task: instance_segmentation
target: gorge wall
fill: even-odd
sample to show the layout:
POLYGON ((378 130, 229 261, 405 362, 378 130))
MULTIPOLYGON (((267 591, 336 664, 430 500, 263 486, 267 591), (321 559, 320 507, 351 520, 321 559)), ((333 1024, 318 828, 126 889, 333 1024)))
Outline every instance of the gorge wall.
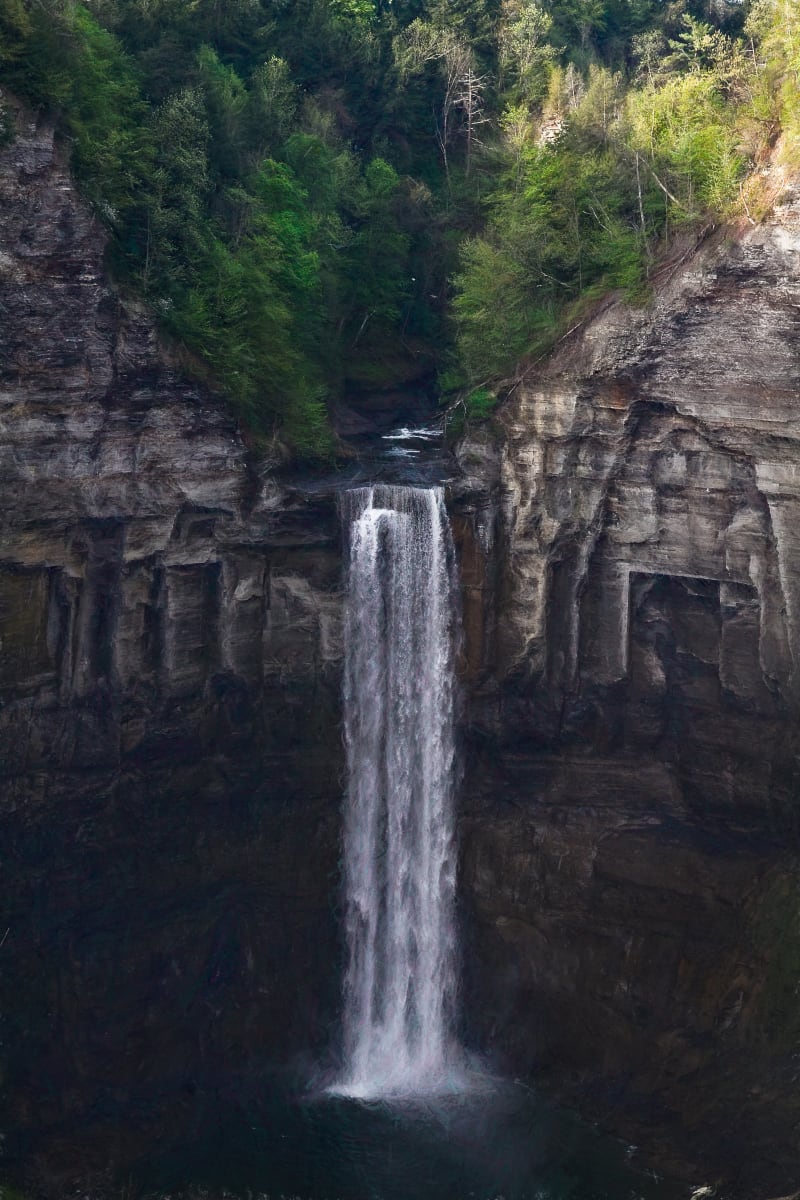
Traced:
POLYGON ((190 1121, 196 1096, 250 1063, 320 1050, 338 1007, 338 819, 342 757, 338 726, 340 649, 340 539, 335 500, 293 493, 260 474, 220 401, 184 374, 157 341, 151 318, 109 286, 103 260, 106 236, 70 181, 67 149, 56 143, 52 126, 19 112, 19 135, 0 155, 0 791, 4 867, 1 998, 6 1158, 34 1161, 56 1195, 70 1176, 134 1157, 150 1129, 190 1121))
POLYGON ((471 762, 463 819, 463 888, 470 911, 469 988, 483 997, 472 1013, 477 1041, 502 1048, 505 1064, 558 1076, 560 1086, 646 1140, 650 1123, 679 1121, 700 1172, 704 1161, 757 1196, 798 1185, 796 1077, 800 1060, 800 876, 798 872, 798 654, 800 650, 800 187, 777 166, 765 170, 765 183, 777 193, 773 215, 762 225, 707 232, 699 244, 679 243, 654 280, 654 302, 642 310, 608 300, 563 341, 549 361, 522 370, 492 428, 467 437, 458 451, 465 477, 453 487, 464 541, 471 762))
MULTIPOLYGON (((800 604, 800 194, 773 169, 778 204, 764 225, 710 233, 697 245, 681 244, 656 278, 649 308, 606 302, 544 362, 523 371, 495 420, 462 441, 450 503, 461 563, 465 627, 461 860, 465 1035, 505 1070, 546 1081, 680 1169, 735 1178, 743 1195, 797 1186, 800 1049, 800 898, 796 783, 800 604)), ((102 229, 77 195, 52 127, 20 110, 18 138, 0 151, 0 815, 4 851, 2 957, 3 1124, 12 1156, 32 1164, 52 1193, 95 1166, 135 1160, 151 1131, 190 1126, 197 1096, 267 1062, 323 1053, 338 1018, 341 947, 338 880, 340 800, 341 541, 334 483, 287 477, 255 460, 217 398, 158 343, 150 317, 108 282, 102 229)))

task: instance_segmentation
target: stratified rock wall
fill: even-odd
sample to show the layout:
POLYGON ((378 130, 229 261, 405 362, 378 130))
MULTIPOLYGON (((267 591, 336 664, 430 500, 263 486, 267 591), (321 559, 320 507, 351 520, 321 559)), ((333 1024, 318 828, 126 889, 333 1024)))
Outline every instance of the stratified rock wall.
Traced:
POLYGON ((289 684, 339 661, 339 536, 334 502, 314 507, 257 477, 236 429, 216 397, 171 366, 148 316, 109 287, 103 268, 104 234, 75 192, 49 125, 34 125, 2 152, 0 246, 2 473, 0 477, 0 611, 4 615, 0 660, 0 688, 9 698, 2 721, 21 721, 19 736, 5 740, 13 755, 5 775, 18 776, 43 768, 113 764, 157 735, 152 716, 180 702, 242 683, 259 689, 279 678, 289 684), (55 715, 65 703, 87 707, 87 751, 64 745, 55 715), (48 708, 50 716, 36 738, 29 714, 48 708), (90 698, 108 721, 92 725, 90 698))
POLYGON ((467 437, 458 451, 465 477, 453 489, 467 575, 467 676, 473 682, 468 733, 471 756, 462 843, 472 1035, 514 1068, 572 1078, 572 1094, 589 1096, 596 1111, 627 1111, 633 1130, 642 1116, 689 1131, 699 1169, 711 1162, 744 1180, 774 1159, 773 1187, 797 1186, 795 1065, 800 1059, 800 1012, 789 983, 800 963, 800 890, 797 780, 800 617, 800 188, 789 180, 765 224, 718 232, 681 247, 653 280, 654 301, 640 310, 611 299, 570 335, 548 361, 520 373, 492 428, 467 437))
POLYGON ((48 1171, 79 1172, 126 1155, 124 1134, 102 1135, 103 1121, 128 1129, 132 1148, 140 1145, 135 1106, 165 1127, 222 1073, 324 1046, 338 1007, 337 859, 341 758, 338 728, 340 537, 334 498, 313 502, 259 476, 232 420, 208 389, 187 379, 158 343, 150 316, 110 287, 103 263, 106 236, 70 181, 67 150, 56 143, 52 126, 21 111, 19 137, 0 152, 0 815, 3 847, 3 1126, 11 1150, 47 1146, 48 1171))

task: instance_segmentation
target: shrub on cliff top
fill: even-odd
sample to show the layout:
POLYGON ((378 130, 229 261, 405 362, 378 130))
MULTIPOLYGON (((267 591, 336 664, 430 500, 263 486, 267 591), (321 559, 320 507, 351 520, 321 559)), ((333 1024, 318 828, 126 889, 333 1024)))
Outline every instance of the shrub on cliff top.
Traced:
POLYGON ((793 0, 754 0, 742 41, 743 5, 730 4, 709 17, 698 0, 666 5, 657 0, 404 0, 236 0, 187 4, 164 0, 0 0, 0 64, 7 85, 53 113, 71 141, 79 183, 111 231, 113 266, 151 302, 164 327, 199 358, 248 426, 269 439, 279 430, 302 455, 333 453, 326 404, 348 385, 385 386, 398 377, 419 378, 434 364, 455 371, 466 393, 508 372, 522 355, 542 352, 578 304, 613 287, 636 299, 646 294, 650 262, 675 225, 725 214, 738 194, 744 162, 780 121, 795 143, 800 139, 800 16, 793 0))

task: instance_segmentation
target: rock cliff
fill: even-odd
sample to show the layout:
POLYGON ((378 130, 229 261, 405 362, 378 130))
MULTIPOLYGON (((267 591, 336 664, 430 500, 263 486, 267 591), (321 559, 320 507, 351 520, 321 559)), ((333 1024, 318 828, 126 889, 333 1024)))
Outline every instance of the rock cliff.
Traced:
POLYGON ((0 781, 4 857, 2 952, 3 1114, 8 1153, 39 1164, 55 1195, 68 1177, 132 1156, 143 1143, 139 1124, 188 1119, 193 1097, 223 1070, 235 1072, 254 1060, 312 1051, 325 1043, 338 1005, 338 932, 335 914, 340 762, 338 723, 340 537, 334 497, 315 500, 261 476, 220 400, 182 372, 158 340, 150 317, 108 284, 104 231, 77 194, 51 124, 19 111, 19 136, 0 153, 0 781))
MULTIPOLYGON (((547 1082, 700 1183, 717 1174, 756 1197, 797 1184, 800 1047, 800 858, 797 839, 798 661, 800 654, 800 194, 774 170, 779 203, 763 226, 708 232, 697 245, 682 241, 654 280, 654 302, 643 309, 608 300, 545 361, 522 370, 495 422, 464 439, 450 501, 464 587, 464 772, 461 832, 465 1035, 504 1069, 547 1082)), ((196 1102, 251 1066, 322 1052, 336 1026, 341 953, 337 914, 341 754, 339 720, 341 543, 334 488, 287 480, 257 464, 217 396, 190 377, 158 339, 148 314, 108 282, 102 229, 78 197, 52 127, 20 110, 18 138, 0 151, 0 811, 4 854, 1 1003, 6 1143, 54 1196, 95 1167, 133 1161, 151 1139, 191 1127, 196 1102)))
POLYGON ((465 797, 462 882, 472 943, 467 957, 474 1035, 519 1070, 556 1075, 560 1086, 646 1140, 648 1126, 677 1124, 695 1162, 763 1195, 798 1183, 796 1075, 800 1061, 800 881, 798 849, 798 659, 800 648, 800 200, 798 182, 772 166, 767 183, 779 194, 765 224, 705 232, 698 243, 681 242, 653 280, 653 302, 637 310, 612 297, 570 334, 546 362, 521 369, 494 425, 465 439, 458 452, 465 476, 454 488, 464 565, 471 785, 465 797))

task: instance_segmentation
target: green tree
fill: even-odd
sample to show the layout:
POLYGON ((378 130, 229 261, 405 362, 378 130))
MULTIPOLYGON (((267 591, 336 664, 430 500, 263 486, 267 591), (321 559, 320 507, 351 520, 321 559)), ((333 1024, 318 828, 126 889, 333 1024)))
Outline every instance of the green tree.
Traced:
POLYGON ((549 69, 556 56, 556 50, 547 40, 552 27, 552 19, 535 0, 504 0, 502 21, 499 32, 499 60, 504 82, 506 77, 510 78, 514 88, 514 99, 524 99, 530 102, 541 99, 546 89, 549 69))
POLYGON ((402 77, 424 73, 428 67, 433 66, 439 79, 438 95, 435 111, 435 134, 448 182, 450 177, 450 151, 461 126, 460 116, 463 112, 462 92, 465 80, 475 72, 475 58, 469 45, 452 29, 417 19, 411 23, 395 43, 395 60, 402 77))
POLYGON ((19 58, 23 52, 31 32, 31 23, 27 12, 22 0, 0 0, 0 64, 13 62, 19 58))
POLYGON ((161 311, 168 315, 175 304, 171 292, 191 278, 196 260, 202 255, 208 232, 205 217, 205 199, 211 188, 208 152, 210 136, 203 95, 198 88, 184 90, 168 98, 153 114, 152 139, 156 150, 146 205, 146 238, 142 275, 145 290, 152 295, 161 311))

